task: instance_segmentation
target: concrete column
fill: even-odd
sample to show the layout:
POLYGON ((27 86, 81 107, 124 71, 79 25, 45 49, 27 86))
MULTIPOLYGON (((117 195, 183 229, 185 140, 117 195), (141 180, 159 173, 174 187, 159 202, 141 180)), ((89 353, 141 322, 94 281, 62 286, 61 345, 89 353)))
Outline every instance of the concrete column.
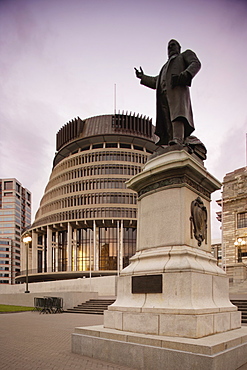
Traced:
POLYGON ((118 231, 120 231, 119 236, 119 245, 120 243, 119 248, 119 270, 121 271, 123 268, 123 220, 121 220, 120 230, 118 231))
POLYGON ((73 271, 77 271, 77 229, 74 229, 73 232, 73 242, 72 247, 73 263, 73 271))
POLYGON ((99 231, 97 226, 96 228, 96 223, 94 219, 93 228, 93 236, 94 254, 94 270, 99 270, 99 231))
POLYGON ((32 268, 33 272, 37 272, 37 268, 38 254, 37 246, 38 238, 38 234, 34 231, 36 230, 32 230, 32 259, 31 270, 32 268))
POLYGON ((47 226, 47 272, 52 272, 52 230, 51 228, 47 226))
POLYGON ((89 263, 90 277, 91 279, 91 273, 93 267, 94 269, 94 263, 92 263, 94 257, 92 248, 93 246, 93 230, 90 229, 89 232, 90 237, 89 252, 89 263))
POLYGON ((119 277, 120 269, 120 234, 119 221, 117 221, 117 269, 118 275, 119 277))
POLYGON ((22 270, 25 274, 26 270, 26 246, 24 242, 22 240, 21 242, 21 272, 22 270))
POLYGON ((72 232, 73 230, 71 225, 68 221, 68 227, 67 244, 67 271, 71 271, 72 269, 72 232))
POLYGON ((42 272, 46 271, 45 270, 45 243, 44 236, 42 233, 42 272))
POLYGON ((58 272, 58 255, 59 257, 58 250, 59 250, 58 245, 58 232, 56 232, 55 237, 56 246, 55 251, 55 271, 58 272))

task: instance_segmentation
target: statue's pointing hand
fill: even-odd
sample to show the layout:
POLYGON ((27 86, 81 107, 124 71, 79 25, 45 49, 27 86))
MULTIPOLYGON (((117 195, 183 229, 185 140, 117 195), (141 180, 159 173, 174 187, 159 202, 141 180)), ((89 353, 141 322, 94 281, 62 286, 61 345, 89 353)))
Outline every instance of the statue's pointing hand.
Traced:
POLYGON ((140 68, 140 72, 137 68, 133 68, 135 69, 136 77, 140 79, 141 79, 144 73, 141 67, 140 68))

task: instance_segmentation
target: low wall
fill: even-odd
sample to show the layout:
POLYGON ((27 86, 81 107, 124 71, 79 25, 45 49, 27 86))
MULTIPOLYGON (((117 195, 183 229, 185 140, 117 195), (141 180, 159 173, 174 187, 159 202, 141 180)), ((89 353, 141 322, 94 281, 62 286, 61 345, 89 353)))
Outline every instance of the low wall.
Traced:
POLYGON ((75 292, 58 292, 54 291, 53 293, 49 292, 42 292, 41 294, 31 293, 4 294, 0 294, 0 303, 10 305, 16 305, 32 307, 34 306, 34 297, 44 297, 53 296, 63 298, 63 309, 66 310, 69 308, 72 308, 90 299, 97 298, 99 294, 92 292, 85 293, 75 292))
POLYGON ((64 309, 71 308, 86 301, 91 298, 104 297, 116 297, 117 280, 117 276, 109 276, 105 277, 85 278, 47 282, 30 283, 28 286, 29 293, 25 293, 26 288, 26 284, 8 285, 0 285, 0 304, 8 304, 26 306, 33 306, 34 302, 34 297, 54 296, 63 298, 63 305, 64 309))

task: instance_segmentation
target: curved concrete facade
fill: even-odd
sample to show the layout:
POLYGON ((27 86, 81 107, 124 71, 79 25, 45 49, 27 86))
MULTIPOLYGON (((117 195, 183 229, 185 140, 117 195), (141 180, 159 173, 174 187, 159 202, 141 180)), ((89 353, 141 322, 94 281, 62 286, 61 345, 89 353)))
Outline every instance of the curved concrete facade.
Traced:
MULTIPOLYGON (((79 118, 72 120, 61 128, 57 134, 57 150, 54 158, 52 172, 36 215, 35 220, 28 232, 33 237, 28 249, 28 267, 31 281, 41 281, 50 274, 50 279, 59 279, 62 271, 68 274, 63 274, 64 278, 78 277, 78 272, 84 275, 100 273, 116 274, 129 263, 129 259, 136 251, 136 235, 137 215, 136 192, 126 188, 125 182, 138 173, 150 154, 157 148, 154 143, 153 128, 151 120, 145 117, 125 114, 115 114, 94 117, 83 120, 79 118)), ((25 281, 26 259, 26 249, 23 245, 22 256, 22 275, 16 281, 25 281)))

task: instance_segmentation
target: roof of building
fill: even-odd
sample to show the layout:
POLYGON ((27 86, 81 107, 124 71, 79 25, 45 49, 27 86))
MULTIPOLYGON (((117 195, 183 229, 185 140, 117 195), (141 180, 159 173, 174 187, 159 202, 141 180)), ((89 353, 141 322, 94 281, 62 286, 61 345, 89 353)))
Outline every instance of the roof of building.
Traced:
POLYGON ((155 148, 155 143, 154 127, 152 124, 152 119, 141 115, 117 113, 119 114, 103 115, 92 117, 82 120, 78 117, 67 123, 57 132, 56 139, 56 151, 53 166, 56 166, 62 159, 75 152, 75 151, 89 149, 90 144, 96 144, 102 142, 121 142, 123 141, 146 147, 153 152, 155 148))

